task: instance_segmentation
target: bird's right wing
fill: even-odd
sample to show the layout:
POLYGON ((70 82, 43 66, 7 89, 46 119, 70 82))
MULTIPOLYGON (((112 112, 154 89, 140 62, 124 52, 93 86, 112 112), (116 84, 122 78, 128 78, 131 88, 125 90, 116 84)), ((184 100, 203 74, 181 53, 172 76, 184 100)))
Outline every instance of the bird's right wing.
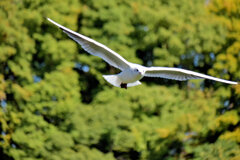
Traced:
POLYGON ((97 56, 101 58, 112 66, 113 66, 121 70, 123 70, 129 68, 130 66, 129 62, 125 60, 125 59, 115 52, 104 45, 96 41, 78 33, 71 30, 57 23, 49 18, 46 19, 63 30, 63 32, 67 34, 68 36, 81 45, 81 47, 89 53, 95 56, 97 56))
POLYGON ((230 81, 214 77, 199 73, 188 70, 178 68, 164 67, 146 67, 145 70, 145 75, 143 76, 150 77, 158 77, 170 79, 184 81, 190 79, 207 79, 216 81, 229 84, 238 84, 238 82, 230 81))

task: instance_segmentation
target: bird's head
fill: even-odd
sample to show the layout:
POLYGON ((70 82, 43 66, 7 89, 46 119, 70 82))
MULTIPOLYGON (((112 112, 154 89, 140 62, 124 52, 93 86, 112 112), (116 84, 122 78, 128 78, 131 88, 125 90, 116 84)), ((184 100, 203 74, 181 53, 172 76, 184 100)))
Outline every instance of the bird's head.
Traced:
POLYGON ((143 69, 139 68, 135 68, 133 69, 134 73, 135 73, 143 76, 145 72, 143 69))

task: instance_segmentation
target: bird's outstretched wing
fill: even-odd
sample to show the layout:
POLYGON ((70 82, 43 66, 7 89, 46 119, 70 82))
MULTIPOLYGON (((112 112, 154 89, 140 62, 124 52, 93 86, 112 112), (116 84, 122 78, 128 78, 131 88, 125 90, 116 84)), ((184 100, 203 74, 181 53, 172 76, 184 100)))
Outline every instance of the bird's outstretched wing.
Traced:
POLYGON ((184 81, 184 80, 193 79, 207 79, 216 81, 229 84, 238 84, 238 82, 230 81, 214 77, 210 76, 195 72, 188 70, 178 68, 164 67, 146 67, 145 70, 145 75, 143 76, 150 77, 158 77, 170 79, 184 81))
POLYGON ((60 29, 64 30, 62 31, 68 35, 68 36, 81 45, 81 47, 89 53, 95 56, 97 56, 101 58, 112 66, 113 66, 121 70, 123 70, 129 68, 130 65, 128 61, 127 61, 122 57, 118 54, 104 45, 96 41, 85 36, 75 32, 57 23, 49 18, 46 19, 60 28, 60 29))

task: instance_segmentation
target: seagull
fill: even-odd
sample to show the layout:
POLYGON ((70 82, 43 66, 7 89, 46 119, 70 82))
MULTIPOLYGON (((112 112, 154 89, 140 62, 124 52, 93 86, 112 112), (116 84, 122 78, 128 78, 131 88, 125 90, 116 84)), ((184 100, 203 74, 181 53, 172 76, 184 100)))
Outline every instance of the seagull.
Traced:
POLYGON ((101 58, 106 62, 112 66, 121 70, 121 72, 117 74, 113 75, 103 75, 104 79, 108 82, 114 86, 127 89, 129 87, 137 86, 141 84, 140 80, 144 77, 155 77, 171 79, 176 80, 183 81, 191 79, 207 79, 216 81, 224 83, 236 85, 238 82, 231 81, 218 78, 203 74, 192 71, 179 68, 167 67, 147 67, 137 64, 129 62, 117 53, 112 50, 106 46, 92 39, 69 29, 48 18, 46 19, 58 27, 72 39, 78 43, 86 51, 92 55, 97 56, 101 58))

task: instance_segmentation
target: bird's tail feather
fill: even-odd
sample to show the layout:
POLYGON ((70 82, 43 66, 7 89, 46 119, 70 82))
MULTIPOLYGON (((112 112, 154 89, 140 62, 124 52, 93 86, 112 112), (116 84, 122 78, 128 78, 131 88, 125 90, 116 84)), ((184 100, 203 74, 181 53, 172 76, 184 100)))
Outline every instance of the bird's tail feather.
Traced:
POLYGON ((119 87, 120 87, 121 81, 118 76, 119 75, 103 75, 104 79, 108 82, 114 86, 119 87))
MULTIPOLYGON (((121 81, 118 76, 119 75, 103 75, 104 79, 108 82, 114 86, 119 87, 120 87, 121 83, 121 81)), ((137 82, 129 83, 128 82, 127 87, 132 87, 138 85, 142 84, 141 83, 140 81, 135 81, 137 82)))

